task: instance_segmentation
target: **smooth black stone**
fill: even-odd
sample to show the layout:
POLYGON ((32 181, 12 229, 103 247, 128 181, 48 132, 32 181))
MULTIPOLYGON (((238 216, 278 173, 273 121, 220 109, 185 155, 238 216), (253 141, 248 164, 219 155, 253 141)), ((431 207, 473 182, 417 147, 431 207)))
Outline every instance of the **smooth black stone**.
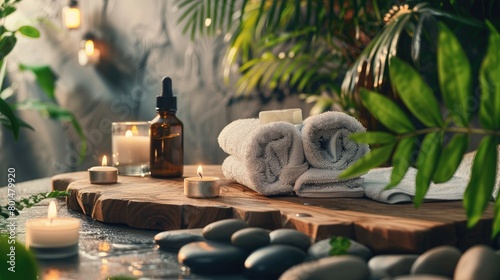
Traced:
POLYGON ((278 229, 270 232, 270 244, 280 244, 294 246, 305 251, 311 246, 311 240, 309 236, 302 232, 298 231, 294 229, 278 229))
POLYGON ((216 221, 204 227, 202 233, 204 238, 211 241, 227 242, 231 242, 231 238, 232 234, 239 230, 243 229, 248 227, 248 225, 245 221, 238 219, 226 219, 224 220, 216 221))
POLYGON ((179 250, 178 257, 178 261, 182 264, 188 266, 193 273, 203 274, 205 273, 210 274, 217 273, 217 274, 238 272, 242 270, 245 260, 248 255, 247 251, 229 244, 206 241, 208 242, 202 241, 200 242, 193 242, 184 246, 179 250))
POLYGON ((256 250, 245 260, 246 276, 255 279, 277 279, 284 272, 291 267, 304 261, 306 255, 304 251, 296 247, 288 245, 270 245, 256 250))
POLYGON ((172 251, 177 251, 183 246, 192 242, 203 241, 207 241, 202 235, 202 229, 183 229, 180 230, 165 231, 157 234, 154 238, 155 243, 159 245, 160 249, 172 251))
POLYGON ((234 233, 231 238, 231 243, 235 246, 251 251, 255 250, 262 247, 269 245, 270 241, 269 230, 258 228, 252 227, 254 228, 248 228, 242 229, 234 233))

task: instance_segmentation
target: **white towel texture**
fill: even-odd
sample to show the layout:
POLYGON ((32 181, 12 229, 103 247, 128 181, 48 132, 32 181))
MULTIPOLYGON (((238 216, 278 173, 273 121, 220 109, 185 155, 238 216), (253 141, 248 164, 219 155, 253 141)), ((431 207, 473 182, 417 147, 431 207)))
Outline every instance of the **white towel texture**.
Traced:
POLYGON ((218 141, 221 148, 230 155, 222 164, 223 175, 240 183, 259 193, 267 196, 278 195, 288 195, 293 194, 293 187, 297 178, 307 170, 308 166, 305 160, 300 133, 294 125, 284 122, 276 122, 260 125, 259 119, 242 119, 234 121, 226 126, 219 135, 218 141))
MULTIPOLYGON (((415 192, 415 178, 417 170, 411 167, 401 182, 395 187, 388 190, 383 190, 388 183, 389 185, 392 167, 380 168, 370 170, 366 175, 363 185, 367 197, 381 202, 393 204, 396 203, 411 202, 415 192)), ((462 200, 470 178, 471 170, 476 151, 465 154, 452 179, 446 182, 438 184, 431 183, 428 191, 425 197, 426 201, 433 200, 462 200)), ((500 160, 497 163, 497 176, 492 196, 492 200, 498 199, 498 195, 500 190, 500 160)), ((500 152, 500 145, 497 150, 500 152)))
POLYGON ((341 112, 326 112, 321 114, 309 117, 304 122, 303 126, 300 128, 301 132, 305 156, 310 168, 298 178, 295 184, 294 189, 297 195, 303 197, 363 197, 364 191, 360 184, 364 180, 360 177, 342 181, 338 177, 341 171, 347 168, 369 151, 368 145, 364 144, 359 144, 347 137, 352 133, 366 131, 359 121, 353 117, 341 112))
MULTIPOLYGON (((387 167, 385 168, 376 168, 369 171, 364 177, 365 181, 361 184, 365 190, 366 196, 377 201, 390 204, 411 202, 415 194, 415 177, 418 170, 414 168, 410 168, 399 184, 393 188, 386 190, 383 189, 389 184, 392 170, 392 167, 387 167)), ((425 201, 444 200, 462 200, 466 188, 468 183, 468 178, 453 176, 449 181, 437 184, 431 183, 428 191, 425 197, 425 201)))

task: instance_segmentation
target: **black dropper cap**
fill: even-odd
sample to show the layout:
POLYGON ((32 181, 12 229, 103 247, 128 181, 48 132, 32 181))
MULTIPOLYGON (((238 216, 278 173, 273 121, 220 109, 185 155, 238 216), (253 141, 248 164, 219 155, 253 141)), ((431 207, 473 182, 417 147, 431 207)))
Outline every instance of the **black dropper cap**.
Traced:
POLYGON ((162 80, 162 92, 161 96, 157 96, 157 105, 156 109, 159 111, 167 111, 171 110, 176 111, 177 109, 177 100, 176 96, 173 95, 172 86, 172 81, 170 77, 164 77, 162 80))

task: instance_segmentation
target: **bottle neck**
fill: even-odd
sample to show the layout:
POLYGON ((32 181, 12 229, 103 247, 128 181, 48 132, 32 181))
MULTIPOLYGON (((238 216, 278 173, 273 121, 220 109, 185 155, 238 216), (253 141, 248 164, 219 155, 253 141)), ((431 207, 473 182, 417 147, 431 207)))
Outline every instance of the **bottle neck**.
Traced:
POLYGON ((176 112, 176 110, 166 110, 158 109, 156 110, 159 116, 160 115, 162 117, 171 116, 175 116, 176 112))

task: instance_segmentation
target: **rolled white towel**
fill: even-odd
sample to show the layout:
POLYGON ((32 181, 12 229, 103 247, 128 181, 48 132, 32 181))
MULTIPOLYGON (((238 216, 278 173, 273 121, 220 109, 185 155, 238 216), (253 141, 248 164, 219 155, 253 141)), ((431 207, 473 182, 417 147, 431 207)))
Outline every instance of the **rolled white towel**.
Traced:
POLYGON ((274 195, 285 195, 292 194, 295 181, 309 167, 305 161, 300 133, 293 124, 283 122, 276 122, 260 125, 258 119, 243 119, 234 121, 225 127, 219 135, 218 141, 221 148, 230 155, 222 164, 223 175, 246 186, 255 191, 267 196, 274 195))
POLYGON ((301 132, 305 156, 310 166, 314 168, 341 170, 345 169, 368 152, 370 148, 365 144, 359 144, 348 137, 351 133, 367 131, 358 120, 351 116, 341 112, 335 112, 331 111, 308 117, 304 122, 301 132))
POLYGON ((368 145, 364 144, 359 144, 347 137, 352 133, 366 131, 359 121, 353 117, 341 112, 326 112, 321 114, 309 117, 304 122, 303 126, 300 128, 301 132, 305 156, 310 168, 297 179, 294 189, 297 195, 303 197, 359 197, 364 196, 364 191, 360 185, 364 179, 359 177, 346 180, 340 180, 337 175, 351 165, 369 151, 368 145))

